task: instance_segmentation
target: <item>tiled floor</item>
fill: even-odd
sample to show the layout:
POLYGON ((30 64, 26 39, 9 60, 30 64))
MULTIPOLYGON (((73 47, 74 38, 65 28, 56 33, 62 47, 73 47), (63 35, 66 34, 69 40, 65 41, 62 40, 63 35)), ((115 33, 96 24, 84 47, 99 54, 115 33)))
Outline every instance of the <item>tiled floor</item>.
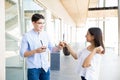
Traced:
POLYGON ((52 70, 51 73, 51 80, 80 80, 80 78, 76 73, 75 68, 76 70, 76 61, 70 56, 64 56, 62 53, 61 55, 60 58, 61 56, 60 61, 60 70, 58 71, 52 70))
MULTIPOLYGON (((103 57, 102 63, 101 65, 100 76, 99 80, 120 80, 120 68, 119 70, 120 66, 120 56, 119 56, 112 51, 111 52, 108 48, 106 51, 106 53, 103 57)), ((58 71, 52 70, 51 73, 51 80, 81 80, 79 76, 76 72, 75 70, 77 65, 76 61, 70 56, 64 56, 61 52, 60 57, 60 70, 58 71)))

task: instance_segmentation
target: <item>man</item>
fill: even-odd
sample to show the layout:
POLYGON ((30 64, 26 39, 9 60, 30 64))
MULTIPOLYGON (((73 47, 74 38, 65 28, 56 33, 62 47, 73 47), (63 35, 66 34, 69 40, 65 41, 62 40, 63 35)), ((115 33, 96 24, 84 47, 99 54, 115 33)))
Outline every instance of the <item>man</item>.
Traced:
MULTIPOLYGON (((52 46, 48 36, 46 32, 44 30, 43 32, 44 24, 45 24, 44 19, 45 19, 43 15, 39 14, 34 14, 31 19, 32 21, 32 25, 33 23, 34 28, 25 34, 22 39, 20 51, 20 55, 23 57, 27 57, 27 69, 28 67, 27 74, 28 80, 50 80, 50 67, 49 54, 51 49, 52 51, 52 46)), ((61 47, 59 43, 59 46, 53 49, 58 50, 61 48, 62 48, 62 45, 61 47)))

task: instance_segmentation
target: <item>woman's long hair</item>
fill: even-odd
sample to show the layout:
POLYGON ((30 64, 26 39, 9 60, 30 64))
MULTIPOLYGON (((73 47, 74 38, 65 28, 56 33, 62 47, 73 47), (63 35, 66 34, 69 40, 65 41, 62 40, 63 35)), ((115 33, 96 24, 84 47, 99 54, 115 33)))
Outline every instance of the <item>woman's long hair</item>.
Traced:
POLYGON ((93 28, 89 28, 88 30, 91 35, 94 36, 94 43, 95 47, 102 46, 104 50, 102 51, 103 55, 105 52, 105 48, 103 42, 103 38, 101 29, 97 27, 91 27, 93 28))

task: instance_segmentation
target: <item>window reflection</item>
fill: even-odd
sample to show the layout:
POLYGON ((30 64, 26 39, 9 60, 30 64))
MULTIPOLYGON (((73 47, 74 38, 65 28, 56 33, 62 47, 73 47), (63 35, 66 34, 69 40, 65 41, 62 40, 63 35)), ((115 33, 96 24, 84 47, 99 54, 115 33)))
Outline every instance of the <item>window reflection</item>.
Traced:
POLYGON ((6 34, 5 32, 6 38, 6 52, 12 52, 10 51, 14 52, 18 51, 19 47, 19 43, 20 37, 21 36, 20 33, 20 28, 18 22, 18 7, 17 2, 18 4, 17 0, 6 0, 5 3, 5 16, 6 14, 5 19, 5 30, 6 34))

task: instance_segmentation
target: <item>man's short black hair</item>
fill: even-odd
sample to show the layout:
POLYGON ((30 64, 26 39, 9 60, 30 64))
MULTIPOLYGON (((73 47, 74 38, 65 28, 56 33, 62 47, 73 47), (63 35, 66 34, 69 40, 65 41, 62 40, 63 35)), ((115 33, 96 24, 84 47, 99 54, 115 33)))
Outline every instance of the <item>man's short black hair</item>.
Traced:
POLYGON ((40 19, 45 19, 43 15, 41 14, 35 13, 37 14, 33 14, 31 20, 33 22, 35 22, 39 20, 40 19))

